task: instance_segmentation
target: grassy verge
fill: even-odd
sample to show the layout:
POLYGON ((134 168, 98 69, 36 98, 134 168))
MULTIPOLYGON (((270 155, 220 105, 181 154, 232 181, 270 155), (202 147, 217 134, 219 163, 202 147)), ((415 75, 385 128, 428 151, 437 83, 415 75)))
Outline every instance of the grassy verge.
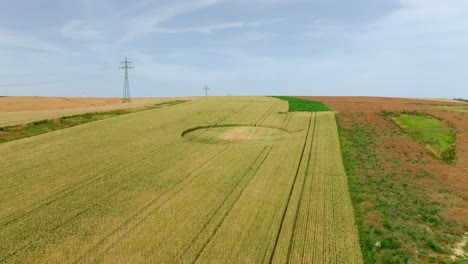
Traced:
MULTIPOLYGON (((456 135, 455 131, 441 120, 431 115, 415 113, 408 113, 394 114, 390 117, 396 124, 412 137, 415 141, 424 146, 429 150, 431 154, 447 163, 453 162, 455 158, 455 141, 456 135)), ((390 115, 387 112, 386 115, 390 115)))
POLYGON ((321 111, 333 111, 328 107, 320 102, 306 100, 302 99, 283 96, 272 96, 272 97, 286 101, 289 103, 289 112, 302 111, 318 112, 321 111))
POLYGON ((416 159, 409 157, 405 160, 400 158, 393 149, 389 149, 382 141, 391 138, 400 139, 400 133, 396 129, 377 127, 367 122, 357 113, 346 115, 341 114, 339 119, 340 123, 339 131, 343 160, 348 177, 348 182, 360 238, 360 243, 365 263, 453 263, 450 259, 452 252, 451 246, 457 241, 458 232, 454 223, 444 220, 442 216, 444 205, 433 197, 440 195, 450 195, 447 191, 437 185, 433 174, 429 171, 416 159))
POLYGON ((186 102, 185 100, 177 100, 175 101, 165 102, 151 106, 137 108, 100 112, 88 113, 80 115, 68 116, 52 119, 38 121, 26 124, 4 127, 0 127, 0 143, 3 143, 27 137, 29 137, 57 130, 75 126, 91 122, 96 121, 140 111, 164 107, 178 104, 186 102))

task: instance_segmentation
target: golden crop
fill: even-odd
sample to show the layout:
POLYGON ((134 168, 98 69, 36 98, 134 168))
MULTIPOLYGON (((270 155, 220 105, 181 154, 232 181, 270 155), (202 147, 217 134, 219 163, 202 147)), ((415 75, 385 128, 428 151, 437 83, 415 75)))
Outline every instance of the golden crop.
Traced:
POLYGON ((259 97, 223 97, 197 100, 165 108, 148 110, 86 124, 0 145, 0 262, 47 263, 99 262, 110 263, 270 263, 363 263, 344 171, 342 162, 334 113, 287 113, 287 103, 278 99, 259 97), (181 136, 188 129, 191 136, 181 136), (196 126, 205 128, 192 131, 196 126))

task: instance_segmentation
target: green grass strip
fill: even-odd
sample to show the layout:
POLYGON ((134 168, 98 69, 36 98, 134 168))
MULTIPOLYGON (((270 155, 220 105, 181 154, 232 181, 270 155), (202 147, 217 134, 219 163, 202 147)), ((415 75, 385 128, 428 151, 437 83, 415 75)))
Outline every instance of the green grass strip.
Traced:
POLYGON ((286 101, 289 103, 289 112, 303 111, 312 112, 329 111, 333 111, 328 107, 320 102, 307 100, 296 98, 284 96, 272 96, 272 97, 286 101))
POLYGON ((403 113, 391 118, 397 124, 417 142, 425 147, 437 158, 441 159, 445 162, 450 163, 455 159, 455 142, 456 134, 454 130, 439 119, 431 115, 415 113, 403 113))
POLYGON ((174 101, 165 102, 149 106, 129 109, 115 110, 103 112, 97 112, 81 114, 81 115, 66 116, 59 118, 36 121, 31 123, 4 127, 0 127, 0 144, 11 141, 46 133, 87 123, 136 112, 179 104, 186 102, 186 100, 176 100, 174 101))

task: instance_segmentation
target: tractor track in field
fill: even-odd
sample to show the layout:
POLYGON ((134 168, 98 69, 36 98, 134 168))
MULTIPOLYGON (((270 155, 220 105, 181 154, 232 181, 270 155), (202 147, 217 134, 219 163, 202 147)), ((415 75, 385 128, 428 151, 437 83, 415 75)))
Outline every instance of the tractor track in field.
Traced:
MULTIPOLYGON (((0 262, 5 262, 12 257, 16 256, 15 255, 33 245, 29 241, 23 245, 19 248, 13 251, 8 253, 0 258, 0 262)), ((64 225, 71 222, 76 219, 78 218, 85 213, 91 209, 89 208, 85 208, 87 209, 82 210, 73 216, 67 219, 63 222, 52 228, 50 231, 55 231, 57 230, 64 225)), ((35 240, 42 238, 44 236, 39 235, 35 240)))
POLYGON ((284 121, 285 123, 283 126, 286 130, 287 128, 288 127, 290 122, 292 118, 292 114, 291 113, 287 113, 287 115, 284 121))
MULTIPOLYGON (((106 168, 95 174, 103 176, 95 177, 84 181, 55 193, 48 197, 47 201, 42 200, 32 205, 28 208, 26 208, 26 212, 10 216, 11 219, 6 218, 4 221, 0 223, 0 227, 6 226, 46 206, 52 204, 52 203, 68 196, 68 195, 80 190, 97 182, 113 176, 115 174, 110 174, 108 173, 104 175, 100 174, 108 169, 106 168)), ((178 143, 176 140, 157 149, 153 154, 158 154, 173 146, 174 143, 178 143)), ((119 165, 119 167, 114 165, 114 170, 124 166, 125 165, 119 165)), ((142 161, 141 159, 134 162, 135 164, 142 161)), ((134 157, 139 155, 134 153, 134 157)))
MULTIPOLYGON (((314 209, 315 214, 313 218, 312 216, 313 221, 311 224, 313 227, 312 231, 313 235, 313 244, 316 245, 320 245, 320 235, 317 233, 322 230, 320 230, 316 227, 317 223, 317 219, 321 219, 325 218, 321 215, 323 212, 327 212, 325 207, 327 203, 322 203, 323 208, 317 208, 317 204, 315 204, 315 211, 314 209)), ((319 182, 318 185, 322 187, 318 189, 319 193, 317 196, 322 197, 324 196, 326 187, 322 181, 323 179, 319 178, 319 182)), ((309 200, 309 205, 307 209, 306 221, 306 225, 305 230, 307 231, 309 227, 310 222, 309 221, 309 211, 311 207, 312 207, 310 203, 314 200, 312 199, 309 200)), ((314 247, 314 251, 311 256, 316 256, 316 254, 320 254, 317 256, 327 256, 323 254, 325 252, 320 252, 320 250, 324 250, 322 247, 321 249, 318 247, 314 247)), ((304 247, 301 255, 301 259, 304 259, 304 247)))
MULTIPOLYGON (((330 211, 331 215, 331 220, 332 218, 335 222, 337 218, 335 212, 336 207, 333 203, 331 204, 332 208, 330 211)), ((328 244, 330 244, 333 246, 331 247, 334 251, 338 248, 337 247, 335 240, 328 244)), ((335 192, 331 192, 332 200, 333 201, 338 200, 338 196, 337 198, 335 192)), ((328 186, 332 186, 333 184, 333 182, 331 178, 335 176, 333 175, 328 178, 329 183, 328 186)), ((336 254, 332 254, 331 256, 335 256, 336 258, 336 254)), ((334 234, 332 235, 335 237, 338 235, 334 234)), ((334 261, 336 262, 337 260, 335 259, 334 261)), ((333 231, 335 231, 334 229, 333 231)))
MULTIPOLYGON (((8 259, 32 245, 34 241, 40 240, 41 238, 45 237, 44 232, 40 232, 24 243, 25 245, 7 254, 7 255, 0 259, 1 262, 8 259)), ((57 230, 62 227, 74 220, 77 219, 86 212, 92 209, 94 205, 90 204, 70 218, 68 218, 64 221, 61 222, 56 226, 46 231, 48 232, 57 230)), ((123 185, 113 190, 103 198, 110 198, 123 189, 128 187, 128 185, 123 185)), ((47 204, 35 209, 34 212, 45 206, 50 204, 55 201, 57 201, 61 198, 64 198, 66 194, 63 194, 62 196, 55 199, 47 204)), ((81 186, 81 188, 72 191, 67 194, 70 194, 94 183, 98 181, 92 181, 94 182, 87 183, 86 186, 81 186)), ((155 151, 156 154, 164 150, 159 149, 159 151, 155 151)), ((113 175, 107 175, 101 178, 109 177, 113 175)), ((134 164, 143 160, 139 160, 132 163, 134 164)), ((172 186, 174 187, 180 183, 180 182, 172 186)), ((167 192, 163 192, 161 196, 165 194, 167 192)), ((29 214, 23 215, 23 217, 28 215, 31 213, 27 213, 29 214)), ((21 219, 20 217, 15 220, 21 219)))
MULTIPOLYGON (((218 118, 214 118, 212 119, 216 121, 212 121, 211 120, 211 119, 205 123, 207 123, 211 125, 209 126, 217 125, 231 117, 236 114, 240 112, 249 106, 249 104, 246 104, 244 105, 238 109, 231 112, 227 114, 222 117, 218 118), (213 124, 211 123, 213 122, 213 124)), ((201 131, 195 131, 194 134, 195 135, 199 133, 201 133, 201 131)))
POLYGON ((220 157, 228 152, 229 148, 228 146, 219 152, 213 155, 199 166, 190 172, 171 188, 162 193, 157 197, 153 199, 136 213, 126 220, 123 224, 116 228, 104 237, 84 254, 72 263, 82 263, 87 258, 94 260, 101 255, 106 252, 126 235, 131 232, 147 219, 151 215, 162 206, 168 202, 186 186, 200 175, 204 168, 220 157), (173 194, 169 197, 164 199, 165 194, 166 195, 170 193, 173 194), (160 199, 163 199, 161 202, 160 199))
MULTIPOLYGON (((97 182, 106 178, 113 176, 113 174, 105 174, 100 177, 96 177, 89 180, 85 180, 85 182, 80 182, 76 187, 75 185, 55 193, 48 197, 47 201, 41 200, 27 208, 22 214, 16 214, 8 217, 4 219, 0 223, 0 227, 6 226, 46 206, 51 204, 56 201, 60 200, 62 198, 66 197, 70 194, 80 190, 97 182)), ((152 153, 152 155, 148 155, 147 157, 160 153, 173 146, 174 143, 179 144, 178 140, 175 140, 159 148, 152 153)), ((224 116, 221 118, 224 120, 241 111, 249 105, 247 104, 240 109, 224 116)), ((102 169, 100 172, 95 175, 102 175, 100 174, 107 171, 107 166, 106 169, 102 169)), ((134 157, 139 155, 136 153, 132 152, 134 157)), ((134 162, 134 163, 141 162, 141 158, 140 160, 134 162)), ((217 124, 223 121, 217 121, 216 124, 217 124)), ((118 165, 122 167, 127 165, 118 165)), ((113 166, 114 170, 117 166, 113 166)))
MULTIPOLYGON (((17 249, 7 254, 7 255, 0 259, 0 262, 8 259, 12 257, 32 245, 34 241, 40 240, 40 239, 45 237, 44 233, 51 232, 55 231, 83 215, 88 211, 89 211, 93 208, 93 204, 87 206, 83 209, 74 214, 72 217, 68 218, 63 221, 59 223, 54 227, 50 229, 45 232, 36 233, 30 240, 25 241, 24 245, 17 249)), ((116 194, 122 189, 127 187, 127 185, 122 185, 106 195, 105 198, 110 198, 116 194)), ((94 181, 85 185, 89 185, 98 181, 94 181)), ((34 211, 38 210, 42 207, 46 206, 45 204, 34 211)), ((54 200, 59 201, 59 199, 64 197, 60 197, 54 200)), ((69 194, 79 190, 75 190, 68 193, 69 194)), ((82 186, 81 189, 87 186, 82 186)), ((133 162, 134 165, 137 162, 133 162)), ((52 202, 48 203, 47 205, 52 203, 52 202)), ((155 153, 160 152, 159 150, 155 153)), ((104 176, 108 177, 109 175, 104 176)), ((137 161, 140 162, 141 160, 137 161)), ((105 177, 100 177, 103 178, 105 177)), ((17 219, 18 220, 21 218, 17 219)))
POLYGON ((257 125, 261 125, 261 122, 262 124, 275 108, 277 104, 277 101, 275 100, 270 107, 265 114, 260 117, 260 118, 256 123, 257 125))
MULTIPOLYGON (((335 175, 342 177, 335 133, 332 126, 332 113, 322 115, 313 112, 295 113, 282 113, 283 106, 280 102, 263 100, 231 102, 226 100, 214 101, 208 99, 178 111, 148 114, 103 126, 90 126, 93 130, 83 129, 51 137, 50 144, 43 140, 22 143, 17 150, 13 144, 7 150, 4 163, 10 168, 3 176, 6 188, 0 194, 5 217, 0 218, 0 259, 0 263, 33 262, 61 262, 82 263, 133 262, 149 260, 164 263, 239 262, 260 263, 327 263, 351 260, 355 255, 358 263, 358 248, 353 245, 356 239, 347 220, 353 213, 343 202, 343 178, 330 178, 335 175), (248 126, 290 128, 289 135, 282 141, 269 141, 270 130, 258 135, 259 140, 248 144, 228 143, 215 146, 191 142, 179 134, 183 130, 198 125, 235 126, 243 122, 248 126), (85 145, 80 143, 83 137, 90 142, 85 145), (22 158, 32 163, 20 163, 22 158), (21 164, 15 170, 14 163, 21 164), (103 141, 110 146, 102 147, 103 141), (96 151, 86 156, 87 151, 96 151)), ((234 136, 246 131, 242 128, 233 132, 234 136)), ((213 135, 218 130, 210 130, 206 137, 213 135)))
MULTIPOLYGON (((92 148, 88 149, 87 151, 93 151, 98 150, 105 146, 109 144, 109 142, 103 141, 98 144, 93 145, 92 148)), ((133 136, 121 136, 120 139, 122 140, 129 141, 131 140, 133 136)), ((68 158, 74 154, 65 153, 63 153, 65 154, 59 158, 62 159, 68 158)), ((40 149, 33 152, 29 152, 28 154, 31 154, 42 153, 44 149, 40 148, 40 149)), ((90 125, 94 123, 101 121, 105 121, 103 120, 99 120, 90 123, 84 124, 82 125, 90 125)), ((64 131, 62 129, 58 130, 49 132, 47 133, 56 133, 60 131, 64 131)), ((78 153, 81 155, 86 155, 85 151, 80 152, 82 153, 78 153)), ((20 183, 16 184, 18 185, 11 185, 11 187, 17 187, 20 183)), ((76 126, 74 127, 67 128, 69 129, 78 127, 80 126, 76 126)), ((30 168, 27 168, 23 170, 30 170, 30 168)), ((39 134, 41 135, 36 135, 38 136, 45 135, 43 134, 39 134)), ((177 141, 175 139, 172 143, 177 141)), ((130 114, 134 114, 136 113, 132 113, 130 114)), ((28 138, 32 138, 34 137, 30 137, 28 138)), ((164 147, 166 146, 161 146, 164 147)), ((107 163, 110 164, 112 163, 107 163)))
POLYGON ((215 124, 219 124, 219 123, 223 122, 229 118, 242 111, 250 105, 248 104, 245 105, 239 109, 231 112, 231 113, 221 118, 219 119, 221 120, 216 121, 215 124))
MULTIPOLYGON (((276 165, 274 172, 273 174, 272 172, 272 175, 276 175, 279 169, 282 164, 282 162, 278 162, 276 165)), ((267 246, 264 250, 263 254, 262 255, 262 261, 263 263, 266 258, 268 253, 268 249, 267 246)), ((258 216, 259 212, 257 212, 256 217, 258 216)), ((287 151, 285 150, 284 150, 285 152, 287 151)))
MULTIPOLYGON (((288 247, 287 257, 288 261, 290 260, 292 247, 293 247, 294 239, 296 234, 297 222, 302 206, 302 201, 304 194, 304 192, 308 178, 307 176, 312 177, 314 175, 309 175, 310 163, 311 163, 312 153, 316 154, 313 156, 314 160, 313 164, 315 169, 315 167, 317 156, 317 144, 313 144, 316 135, 317 119, 317 115, 314 115, 314 119, 313 126, 312 135, 309 153, 307 160, 307 162, 304 179, 302 184, 298 202, 297 210, 296 210, 293 222, 293 227, 291 235, 289 240, 288 247), (315 150, 313 153, 313 149, 315 150)), ((307 217, 310 207, 310 203, 307 209, 307 217)), ((309 203, 310 201, 313 199, 309 199, 309 203)), ((311 180, 313 179, 308 179, 311 180)))
MULTIPOLYGON (((297 180, 302 163, 304 154, 306 149, 308 140, 309 140, 310 130, 312 122, 312 114, 311 114, 307 128, 307 131, 303 146, 299 160, 299 163, 295 174, 294 179, 289 192, 286 204, 283 211, 281 220, 279 228, 277 233, 276 236, 274 244, 273 249, 269 258, 269 263, 272 263, 276 250, 281 232, 282 232, 285 218, 289 207, 293 191, 295 189, 297 180)), ((316 119, 316 115, 314 113, 314 119, 316 119)))
MULTIPOLYGON (((44 200, 40 201, 41 203, 35 207, 24 213, 6 221, 2 223, 0 223, 0 227, 7 226, 41 209, 70 195, 95 183, 105 179, 113 176, 114 174, 107 173, 106 175, 100 177, 94 178, 81 184, 74 188, 68 188, 52 195, 52 199, 44 203, 43 204, 44 200)), ((25 245, 24 245, 9 253, 0 259, 2 261, 6 260, 14 256, 25 249, 32 245, 32 242, 44 237, 44 235, 38 234, 34 239, 26 241, 25 245)), ((92 209, 92 206, 88 206, 86 209, 82 210, 70 218, 66 220, 61 222, 60 224, 53 228, 53 230, 56 230, 70 222, 78 218, 86 212, 92 209)), ((160 148, 152 153, 155 154, 160 153, 169 148, 173 146, 174 143, 183 143, 176 140, 160 148)), ((247 107, 247 105, 239 110, 229 114, 224 117, 227 118, 247 107)), ((116 194, 120 189, 116 189, 105 197, 110 197, 116 194)), ((142 161, 141 159, 132 163, 137 163, 142 161)), ((147 157, 154 156, 152 155, 148 155, 147 157)))
POLYGON ((220 221, 216 225, 214 229, 209 236, 209 237, 203 244, 201 248, 198 252, 192 263, 195 263, 198 259, 203 251, 217 232, 219 228, 222 224, 227 216, 235 205, 238 200, 242 195, 244 193, 245 189, 250 183, 269 155, 273 148, 273 146, 265 146, 260 152, 254 161, 249 167, 232 189, 226 196, 221 203, 216 209, 212 216, 211 216, 201 229, 197 235, 191 242, 189 247, 184 250, 181 256, 185 255, 194 243, 198 240, 200 236, 203 232, 226 203, 227 201, 240 185, 239 193, 235 197, 231 204, 227 205, 228 209, 221 217, 220 221), (245 178, 246 175, 250 175, 250 177, 245 178), (258 164, 258 162, 261 158, 261 160, 258 164), (262 158, 263 154, 265 156, 262 158))

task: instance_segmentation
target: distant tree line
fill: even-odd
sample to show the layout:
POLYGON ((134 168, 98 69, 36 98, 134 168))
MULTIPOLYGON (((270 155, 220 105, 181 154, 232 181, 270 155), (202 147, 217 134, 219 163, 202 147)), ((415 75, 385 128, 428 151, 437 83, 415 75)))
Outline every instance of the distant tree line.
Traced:
POLYGON ((454 98, 454 100, 466 102, 468 103, 468 99, 458 98, 454 98))

